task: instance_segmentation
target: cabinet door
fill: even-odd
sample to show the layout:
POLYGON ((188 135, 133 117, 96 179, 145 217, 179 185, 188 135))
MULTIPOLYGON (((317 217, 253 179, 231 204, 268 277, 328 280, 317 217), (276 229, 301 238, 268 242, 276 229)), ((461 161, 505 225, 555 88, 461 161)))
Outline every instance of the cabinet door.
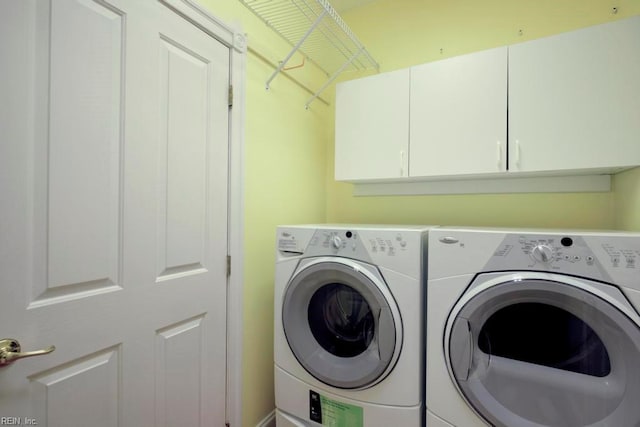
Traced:
POLYGON ((407 161, 409 121, 409 69, 396 71, 372 76, 339 84, 336 89, 335 152, 335 179, 351 181, 407 177, 407 161))
POLYGON ((509 111, 510 171, 550 171, 592 168, 616 168, 640 164, 640 16, 625 20, 601 25, 516 45, 509 47, 509 111))
POLYGON ((507 96, 507 48, 503 47, 411 67, 410 124, 410 153, 409 172, 412 177, 459 175, 499 172, 506 170, 507 96))

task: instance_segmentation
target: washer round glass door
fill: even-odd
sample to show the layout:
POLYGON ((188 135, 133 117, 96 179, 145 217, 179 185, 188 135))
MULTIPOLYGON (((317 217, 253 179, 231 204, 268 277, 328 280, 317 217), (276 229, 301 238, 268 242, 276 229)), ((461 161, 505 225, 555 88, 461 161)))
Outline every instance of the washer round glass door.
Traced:
POLYGON ((616 287, 586 280, 551 274, 515 274, 508 277, 503 273, 479 275, 451 312, 445 331, 445 353, 450 373, 460 392, 476 412, 496 427, 529 426, 640 426, 640 371, 637 367, 640 356, 640 326, 637 315, 616 287))
POLYGON ((319 380, 334 387, 349 389, 370 387, 386 376, 393 367, 400 351, 402 334, 399 311, 381 276, 374 267, 346 259, 324 257, 304 261, 290 280, 284 295, 282 311, 283 327, 289 346, 300 364, 312 375, 319 380))

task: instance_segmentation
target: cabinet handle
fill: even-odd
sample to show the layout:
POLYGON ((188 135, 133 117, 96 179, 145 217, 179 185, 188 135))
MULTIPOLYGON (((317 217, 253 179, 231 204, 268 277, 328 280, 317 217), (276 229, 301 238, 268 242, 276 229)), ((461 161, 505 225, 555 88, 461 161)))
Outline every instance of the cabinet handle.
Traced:
POLYGON ((404 160, 405 152, 406 151, 402 150, 400 152, 400 177, 404 177, 404 160))
POLYGON ((502 154, 501 143, 498 139, 497 144, 497 166, 498 170, 501 170, 502 162, 502 154))
POLYGON ((521 166, 521 151, 520 144, 519 140, 516 140, 515 143, 515 163, 518 168, 519 170, 521 166))

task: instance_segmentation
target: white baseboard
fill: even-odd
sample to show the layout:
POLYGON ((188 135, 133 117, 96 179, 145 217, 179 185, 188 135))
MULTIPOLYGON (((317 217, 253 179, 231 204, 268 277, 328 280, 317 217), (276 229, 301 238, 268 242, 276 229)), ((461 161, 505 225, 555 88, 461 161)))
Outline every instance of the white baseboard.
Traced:
POLYGON ((256 427, 276 427, 276 420, 275 409, 272 411, 264 418, 258 423, 256 427))

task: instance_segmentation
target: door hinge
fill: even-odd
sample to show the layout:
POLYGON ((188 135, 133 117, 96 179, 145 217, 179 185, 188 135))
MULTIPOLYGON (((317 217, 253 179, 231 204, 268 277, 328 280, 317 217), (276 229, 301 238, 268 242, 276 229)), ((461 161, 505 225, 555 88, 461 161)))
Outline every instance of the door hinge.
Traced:
POLYGON ((229 277, 231 273, 231 256, 229 255, 227 255, 226 262, 226 267, 227 277, 229 277))
POLYGON ((231 85, 229 86, 228 95, 228 107, 231 108, 233 107, 233 86, 231 85))

